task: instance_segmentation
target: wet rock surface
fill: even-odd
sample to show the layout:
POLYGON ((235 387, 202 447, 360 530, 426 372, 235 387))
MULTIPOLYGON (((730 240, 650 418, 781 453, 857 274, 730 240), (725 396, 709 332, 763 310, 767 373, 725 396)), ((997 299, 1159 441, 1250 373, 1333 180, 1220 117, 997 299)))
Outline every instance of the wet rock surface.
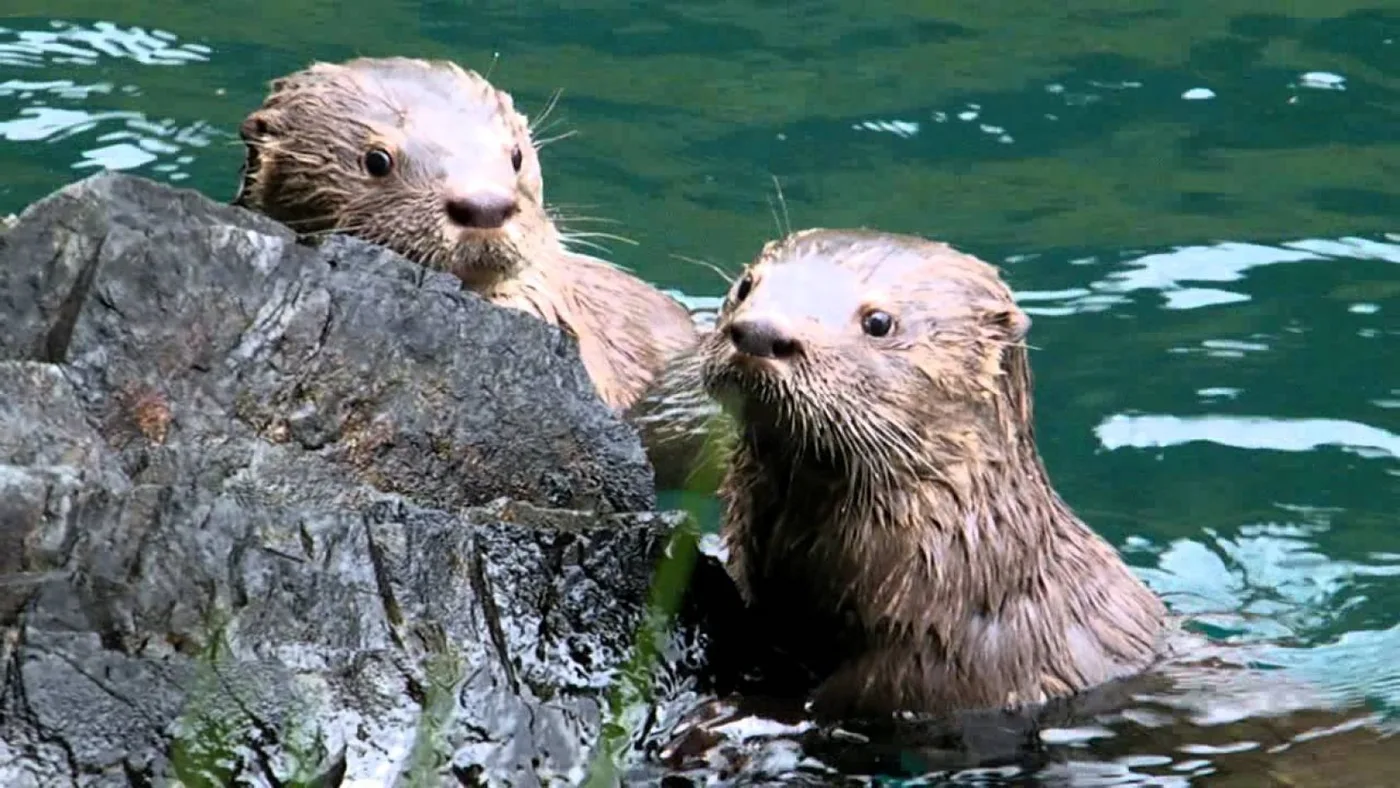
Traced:
POLYGON ((152 425, 179 445, 244 426, 273 445, 296 445, 383 491, 411 492, 417 501, 442 508, 478 504, 503 495, 551 506, 626 511, 650 508, 654 501, 650 468, 633 429, 618 421, 595 395, 572 342, 556 329, 523 314, 487 304, 448 275, 431 273, 384 250, 347 237, 331 237, 318 250, 295 244, 290 230, 263 217, 136 177, 106 173, 78 182, 29 208, 0 244, 0 359, 61 362, 91 418, 137 423, 152 407, 170 412, 152 425))
POLYGON ((313 251, 268 219, 135 177, 104 173, 73 184, 28 209, 0 243, 0 785, 387 785, 413 774, 430 784, 561 785, 581 777, 605 714, 608 694, 642 624, 653 572, 683 516, 653 513, 652 473, 635 434, 596 398, 570 340, 534 318, 487 304, 455 283, 360 241, 336 238, 313 251))

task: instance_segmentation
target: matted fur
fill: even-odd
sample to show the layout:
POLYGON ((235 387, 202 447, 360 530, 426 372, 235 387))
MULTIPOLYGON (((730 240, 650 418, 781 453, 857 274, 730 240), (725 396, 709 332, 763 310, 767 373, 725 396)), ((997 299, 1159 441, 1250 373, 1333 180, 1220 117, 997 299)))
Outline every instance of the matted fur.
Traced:
POLYGON ((354 59, 341 64, 319 63, 273 81, 265 102, 242 122, 240 132, 247 152, 235 204, 269 215, 308 237, 338 231, 381 244, 424 266, 450 272, 488 300, 533 314, 568 331, 578 340, 580 355, 603 400, 620 410, 635 402, 673 354, 694 346, 696 331, 686 308, 650 285, 604 261, 570 250, 546 210, 538 151, 527 118, 515 109, 512 97, 475 72, 448 61, 391 57, 354 59), (514 196, 518 211, 497 230, 464 229, 450 223, 445 206, 450 196, 481 188, 514 196), (396 162, 389 176, 376 178, 366 171, 363 157, 372 146, 385 149, 396 162), (517 172, 512 159, 518 150, 521 164, 517 172))
POLYGON ((807 660, 822 680, 813 697, 816 714, 842 717, 1021 705, 1064 695, 1143 669, 1155 660, 1167 611, 1110 546, 1078 519, 1054 491, 1038 453, 1033 432, 1031 378, 1024 341, 1030 322, 992 266, 940 243, 883 232, 812 229, 769 243, 731 290, 712 333, 701 344, 706 388, 742 426, 720 497, 724 500, 722 528, 731 571, 762 627, 807 660), (799 344, 786 359, 738 354, 727 330, 736 320, 765 320, 799 344), (892 314, 895 328, 882 338, 863 333, 860 320, 872 308, 892 314))

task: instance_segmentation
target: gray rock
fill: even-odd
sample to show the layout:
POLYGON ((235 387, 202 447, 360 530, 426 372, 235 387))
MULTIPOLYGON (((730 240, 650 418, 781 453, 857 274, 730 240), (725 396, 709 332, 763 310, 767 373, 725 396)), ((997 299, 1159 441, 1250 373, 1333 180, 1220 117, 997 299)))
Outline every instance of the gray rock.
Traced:
MULTIPOLYGON (((501 495, 557 507, 634 511, 653 507, 652 472, 634 430, 614 417, 593 391, 572 340, 550 325, 514 310, 493 307, 445 274, 431 273, 385 250, 348 237, 334 237, 317 250, 296 244, 290 230, 264 217, 138 177, 102 173, 77 182, 27 208, 19 224, 0 237, 0 359, 62 362, 91 417, 106 424, 104 437, 146 414, 175 446, 239 425, 275 444, 297 444, 341 466, 380 491, 410 492, 418 502, 442 508, 481 504, 501 495)), ((146 451, 121 452, 129 469, 146 451)))
POLYGON ((682 529, 683 515, 648 512, 655 495, 637 436, 596 398, 569 339, 532 317, 486 304, 451 281, 353 239, 333 239, 316 251, 294 244, 288 231, 261 217, 132 176, 89 177, 30 207, 0 239, 0 729, 0 785, 390 785, 412 773, 430 784, 550 785, 571 783, 583 774, 635 635, 645 623, 653 570, 682 529))

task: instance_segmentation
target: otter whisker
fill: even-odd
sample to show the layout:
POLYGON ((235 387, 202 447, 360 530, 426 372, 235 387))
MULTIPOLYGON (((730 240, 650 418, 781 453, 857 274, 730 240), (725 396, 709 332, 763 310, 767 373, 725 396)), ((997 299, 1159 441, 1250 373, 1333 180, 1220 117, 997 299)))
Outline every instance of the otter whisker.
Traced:
POLYGON ((538 150, 549 145, 574 136, 578 134, 578 130, 572 129, 560 133, 550 137, 534 140, 534 147, 538 150))
POLYGON ((561 213, 550 213, 551 218, 558 224, 582 222, 592 222, 612 224, 622 224, 622 221, 615 218, 578 215, 569 215, 561 213))
POLYGON ((583 203, 560 202, 552 203, 548 210, 566 209, 564 210, 577 209, 583 210, 599 208, 599 204, 583 203))
POLYGON ((712 262, 701 259, 686 256, 670 252, 669 256, 680 261, 704 267, 715 273, 727 286, 732 285, 735 276, 725 271, 718 265, 712 262))
POLYGON ((567 236, 571 238, 601 238, 613 240, 635 246, 639 245, 638 242, 628 237, 610 233, 593 231, 568 231, 567 236))
POLYGON ((611 255, 611 250, 605 246, 589 240, 585 238, 580 238, 571 234, 565 233, 560 233, 560 238, 565 247, 573 251, 575 247, 581 247, 591 249, 603 255, 611 255))
POLYGON ((776 207, 771 198, 765 196, 765 200, 769 206, 770 210, 770 214, 774 221, 776 229, 780 236, 787 235, 783 229, 783 224, 779 217, 776 207))
POLYGON ((1018 341, 1013 341, 993 339, 989 339, 987 343, 997 345, 1003 348, 1021 348, 1027 350, 1034 350, 1038 351, 1043 348, 1030 344, 1024 340, 1018 341))
MULTIPOLYGON (((782 215, 782 221, 778 221, 778 215, 776 210, 774 210, 774 218, 778 228, 779 233, 783 236, 792 235, 792 226, 787 205, 780 181, 776 175, 770 175, 774 184, 778 205, 781 209, 782 215)), ((772 209, 772 203, 770 200, 770 209, 772 209)))
POLYGON ((540 126, 550 115, 555 108, 563 92, 563 88, 556 88, 547 103, 543 111, 530 122, 528 127, 533 135, 539 132, 540 126))

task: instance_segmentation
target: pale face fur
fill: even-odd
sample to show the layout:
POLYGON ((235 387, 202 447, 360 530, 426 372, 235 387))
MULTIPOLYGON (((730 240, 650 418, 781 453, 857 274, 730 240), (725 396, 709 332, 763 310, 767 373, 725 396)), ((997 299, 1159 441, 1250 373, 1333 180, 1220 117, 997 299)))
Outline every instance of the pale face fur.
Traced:
POLYGON ((1029 408, 1029 403, 1007 403, 999 395, 1000 347, 1021 343, 1030 321, 1015 305, 1009 292, 986 264, 929 241, 914 247, 880 242, 877 235, 860 245, 838 240, 833 253, 827 253, 828 236, 808 230, 789 243, 771 242, 747 272, 731 287, 717 331, 707 340, 711 389, 760 436, 769 437, 773 450, 804 454, 808 462, 836 462, 844 472, 881 478, 897 470, 923 475, 956 473, 970 451, 991 459, 1008 445, 998 426, 1020 415, 996 413, 1004 405, 1029 408), (725 333, 735 321, 772 321, 801 342, 797 357, 786 363, 740 357, 725 333), (876 310, 890 315, 894 327, 883 337, 870 336, 862 330, 862 318, 876 310), (924 446, 952 441, 957 445, 931 453, 924 446), (745 277, 750 281, 748 297, 739 301, 745 277))
POLYGON ((265 103, 243 121, 240 132, 249 152, 237 203, 264 213, 302 233, 345 232, 381 244, 420 264, 453 273, 470 286, 488 286, 492 281, 516 275, 522 267, 559 242, 545 211, 539 160, 526 118, 515 110, 511 96, 477 74, 449 62, 396 58, 356 59, 343 64, 318 63, 274 82, 265 103), (466 222, 455 219, 449 205, 453 202, 487 206, 510 215, 502 221, 466 222))
POLYGON ((305 235, 343 232, 386 247, 421 265, 451 273, 491 302, 525 311, 565 330, 577 339, 580 356, 601 398, 613 408, 625 409, 638 399, 670 357, 693 346, 695 334, 688 312, 677 302, 641 280, 598 259, 569 250, 545 208, 540 163, 526 118, 515 110, 509 94, 452 62, 396 58, 360 58, 343 64, 319 63, 273 82, 270 96, 241 125, 247 153, 242 182, 235 203, 277 219, 305 235))
POLYGON ((838 716, 1012 705, 1063 695, 1139 669, 1151 661, 1166 611, 1107 544, 1076 518, 1051 487, 1034 444, 1025 339, 1030 323, 992 267, 944 245, 906 236, 860 231, 807 230, 768 245, 731 290, 712 335, 703 340, 705 386, 737 420, 741 433, 721 495, 725 503, 723 531, 735 580, 768 630, 814 664, 817 712, 838 716))

